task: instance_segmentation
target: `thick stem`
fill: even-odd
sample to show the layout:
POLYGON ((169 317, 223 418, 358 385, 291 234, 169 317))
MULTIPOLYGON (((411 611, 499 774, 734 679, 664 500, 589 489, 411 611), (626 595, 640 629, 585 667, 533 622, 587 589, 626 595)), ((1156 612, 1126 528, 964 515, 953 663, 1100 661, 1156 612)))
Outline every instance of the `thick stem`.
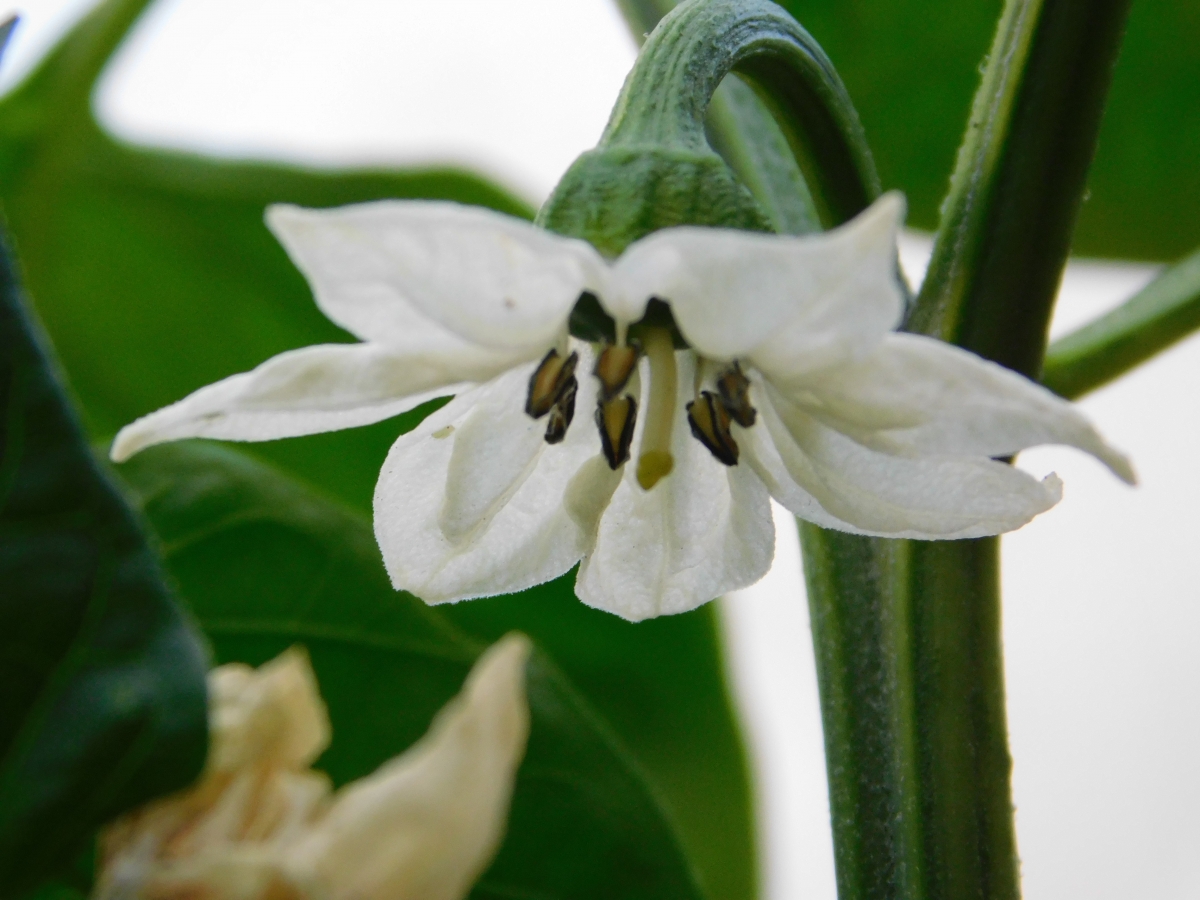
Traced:
POLYGON ((915 792, 914 741, 906 605, 896 595, 897 552, 904 549, 903 542, 867 538, 826 530, 801 522, 801 539, 823 720, 839 900, 921 896, 919 844, 920 806, 915 792))
MULTIPOLYGON (((997 539, 948 542, 894 542, 833 535, 806 528, 804 539, 828 749, 840 900, 978 900, 1010 900, 1019 896, 1019 873, 1012 816, 1000 628, 997 539), (859 615, 876 618, 872 627, 857 622, 859 615)), ((929 273, 906 327, 974 350, 1032 376, 1041 368, 1047 326, 1092 154, 1129 0, 1008 0, 951 183, 929 273)))
MULTIPOLYGON (((1128 0, 1008 0, 951 183, 930 269, 907 325, 907 329, 943 338, 1035 378, 1042 367, 1048 325, 1084 189, 1129 4, 1128 0)), ((920 821, 921 895, 936 900, 1019 897, 1020 887, 1011 799, 1000 626, 999 541, 992 539, 938 543, 911 542, 896 551, 905 564, 893 573, 913 624, 910 655, 920 821)))

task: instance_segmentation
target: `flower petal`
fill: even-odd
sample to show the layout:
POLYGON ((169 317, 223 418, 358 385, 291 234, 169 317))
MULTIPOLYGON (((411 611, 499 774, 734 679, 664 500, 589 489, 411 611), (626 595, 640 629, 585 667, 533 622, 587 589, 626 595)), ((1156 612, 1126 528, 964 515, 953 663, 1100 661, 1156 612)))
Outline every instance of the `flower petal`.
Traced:
POLYGON ((504 834, 516 771, 524 753, 529 727, 529 712, 525 694, 525 666, 531 648, 527 637, 513 633, 500 640, 478 660, 461 693, 440 712, 426 736, 403 755, 337 793, 327 814, 315 824, 306 837, 288 850, 285 871, 303 896, 368 900, 462 900, 494 856, 504 834))
POLYGON ((565 327, 571 309, 584 289, 603 287, 607 269, 597 253, 583 241, 560 237, 521 220, 489 210, 446 202, 380 201, 320 211, 279 204, 268 209, 267 222, 311 284, 318 304, 327 317, 363 339, 409 346, 428 337, 441 338, 448 332, 478 346, 509 352, 551 347, 565 327))
MULTIPOLYGON (((725 467, 691 436, 682 411, 692 389, 694 373, 693 353, 677 352, 679 396, 672 437, 673 471, 648 492, 636 484, 636 463, 627 464, 620 482, 600 520, 594 547, 581 563, 575 591, 583 602, 633 621, 691 610, 727 592, 754 583, 768 571, 774 552, 774 529, 767 490, 747 466, 725 467)), ((644 423, 639 421, 633 447, 639 446, 644 423)))
POLYGON ((487 380, 512 364, 510 357, 470 347, 459 353, 398 355, 376 344, 329 344, 304 348, 279 354, 250 372, 238 374, 198 390, 182 400, 139 419, 119 431, 110 452, 114 461, 122 461, 145 447, 164 442, 196 437, 241 441, 260 441, 318 433, 370 424, 405 412, 427 400, 457 392, 470 382, 487 380))
POLYGON ((896 234, 905 211, 901 194, 887 194, 854 220, 828 233, 800 237, 756 234, 718 229, 684 227, 661 230, 633 244, 616 263, 615 279, 622 294, 600 298, 614 317, 620 311, 633 321, 634 301, 657 297, 669 302, 679 328, 691 345, 704 355, 723 360, 760 352, 767 366, 778 362, 786 372, 795 366, 827 365, 870 347, 898 323, 903 304, 896 273, 896 234))
POLYGON ((562 443, 553 446, 531 438, 545 428, 544 420, 535 423, 524 412, 525 392, 534 363, 511 370, 488 383, 463 394, 395 442, 385 462, 375 491, 375 530, 392 583, 432 604, 518 591, 557 577, 571 568, 584 552, 589 541, 564 501, 573 478, 587 460, 599 453, 599 439, 583 412, 595 405, 594 378, 580 381, 577 405, 580 411, 562 443), (488 428, 512 429, 495 435, 497 452, 488 452, 488 428), (460 433, 465 434, 467 447, 457 448, 460 433))
POLYGON ((1054 475, 1041 482, 1016 468, 982 457, 944 455, 904 456, 888 454, 864 446, 818 421, 768 386, 759 393, 758 409, 762 420, 754 428, 766 428, 784 469, 800 493, 791 490, 775 469, 774 480, 785 489, 774 496, 796 514, 828 527, 838 527, 813 515, 802 499, 811 496, 828 515, 849 525, 841 530, 888 537, 944 540, 992 535, 1014 530, 1059 501, 1062 486, 1054 475))
POLYGON ((868 356, 851 365, 816 374, 806 385, 809 401, 800 403, 821 420, 865 444, 888 452, 964 454, 993 457, 1006 456, 1039 444, 1066 444, 1088 452, 1105 463, 1120 478, 1130 484, 1136 480, 1128 459, 1105 443, 1089 421, 1073 405, 1017 373, 949 344, 919 335, 891 334, 868 356))
POLYGON ((297 770, 309 767, 329 745, 331 734, 328 715, 306 652, 297 645, 256 669, 240 663, 230 663, 214 669, 208 674, 210 732, 211 736, 209 756, 206 762, 206 774, 235 772, 265 766, 297 770))

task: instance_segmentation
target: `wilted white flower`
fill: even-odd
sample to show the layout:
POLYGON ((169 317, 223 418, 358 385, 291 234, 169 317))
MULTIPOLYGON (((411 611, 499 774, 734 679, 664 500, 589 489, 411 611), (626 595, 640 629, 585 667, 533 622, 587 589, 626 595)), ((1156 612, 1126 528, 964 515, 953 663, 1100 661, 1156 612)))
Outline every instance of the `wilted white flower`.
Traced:
POLYGON ((524 670, 530 645, 523 636, 512 633, 481 656, 460 694, 442 710, 425 736, 410 749, 369 776, 333 792, 327 777, 309 768, 330 741, 330 727, 307 656, 295 647, 257 670, 238 664, 224 665, 209 674, 211 749, 204 773, 195 787, 127 814, 103 831, 95 900, 462 900, 494 856, 504 833, 515 772, 525 750, 529 717, 524 688, 524 670))
POLYGON ((323 211, 273 206, 267 221, 309 280, 321 311, 364 343, 312 347, 280 354, 254 370, 214 384, 121 430, 111 452, 118 461, 153 443, 188 437, 264 440, 362 425, 399 414, 435 396, 458 395, 391 447, 375 492, 375 530, 392 582, 432 603, 517 591, 555 577, 581 562, 575 589, 584 602, 634 620, 686 610, 759 579, 769 568, 774 545, 769 494, 802 519, 853 533, 931 539, 983 536, 1015 529, 1059 500, 1060 484, 1053 476, 1041 482, 994 459, 1043 442, 1071 444, 1095 455, 1128 482, 1133 471, 1072 406, 1019 375, 939 341, 895 332, 903 310, 894 257, 904 201, 894 193, 834 232, 800 238, 690 227, 666 228, 634 243, 616 260, 605 260, 590 245, 487 210, 433 202, 380 202, 323 211), (607 338, 572 338, 569 320, 588 310, 605 312, 615 325, 607 338))

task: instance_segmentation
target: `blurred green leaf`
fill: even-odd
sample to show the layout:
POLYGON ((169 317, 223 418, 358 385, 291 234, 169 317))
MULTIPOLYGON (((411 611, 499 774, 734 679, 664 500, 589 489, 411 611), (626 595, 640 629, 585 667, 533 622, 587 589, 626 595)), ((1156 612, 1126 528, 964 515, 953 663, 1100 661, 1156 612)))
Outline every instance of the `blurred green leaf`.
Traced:
POLYGON ((78 853, 98 826, 130 807, 187 784, 201 769, 206 746, 205 650, 173 600, 156 557, 147 544, 139 522, 111 478, 92 455, 38 328, 25 312, 13 265, 6 248, 0 245, 0 619, 5 625, 0 637, 0 896, 10 897, 33 886, 78 853))
MULTIPOLYGON (((364 775, 411 744, 425 731, 435 712, 459 689, 469 667, 486 642, 453 626, 440 610, 392 590, 381 564, 367 520, 236 452, 202 445, 176 445, 149 450, 121 468, 136 489, 162 539, 167 563, 213 642, 218 658, 260 664, 297 641, 308 647, 333 723, 334 742, 319 763, 339 784, 364 775)), ((537 653, 528 672, 533 723, 528 753, 519 773, 508 837, 498 858, 475 891, 475 897, 602 898, 701 898, 665 813, 630 756, 543 653, 537 653)))
MULTIPOLYGON (((88 103, 94 80, 147 0, 109 0, 81 21, 28 80, 0 102, 0 190, 39 308, 75 385, 92 434, 104 438, 129 421, 220 378, 251 368, 277 352, 312 343, 353 340, 318 313, 304 281, 262 223, 263 208, 274 201, 324 207, 384 197, 445 198, 530 217, 528 205, 475 175, 451 170, 350 172, 310 171, 270 164, 238 164, 122 146, 104 134, 93 121, 88 103)), ((459 606, 453 612, 494 634, 518 626, 534 636, 613 726, 660 790, 690 856, 713 900, 742 900, 755 894, 753 818, 745 754, 724 681, 716 614, 712 608, 636 627, 584 607, 573 596, 573 574, 527 593, 459 606)), ((362 429, 248 446, 247 450, 367 514, 376 477, 391 442, 427 414, 429 407, 362 429)))
MULTIPOLYGON (((933 230, 986 54, 1000 14, 1001 0, 966 3, 948 0, 780 0, 826 49, 843 77, 861 115, 886 188, 899 187, 909 196, 911 225, 933 230)), ((1081 211, 1073 247, 1077 254, 1166 260, 1179 257, 1200 242, 1200 216, 1195 212, 1200 183, 1200 5, 1187 2, 1133 3, 1123 50, 1118 61, 1089 184, 1090 196, 1081 211)))

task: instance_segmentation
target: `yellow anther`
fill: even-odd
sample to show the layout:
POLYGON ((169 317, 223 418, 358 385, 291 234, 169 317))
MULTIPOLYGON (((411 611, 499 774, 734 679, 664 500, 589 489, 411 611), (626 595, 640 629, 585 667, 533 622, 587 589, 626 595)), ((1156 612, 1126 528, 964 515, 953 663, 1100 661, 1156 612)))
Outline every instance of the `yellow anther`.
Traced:
POLYGON ((630 458, 630 450, 637 413, 637 403, 631 396, 626 395, 606 401, 599 401, 595 415, 595 420, 600 433, 603 452, 611 469, 615 470, 630 458))
POLYGON ((564 359, 556 349, 550 349, 530 378, 526 406, 526 413, 536 419, 550 412, 569 385, 575 381, 574 372, 578 359, 577 353, 573 352, 564 359))
POLYGON ((752 427, 756 420, 756 411, 749 401, 750 382, 742 371, 738 362, 734 362, 717 376, 716 384, 721 402, 733 420, 745 428, 752 427))
POLYGON ((636 344, 622 346, 608 345, 598 355, 593 372, 600 383, 600 395, 603 400, 608 400, 617 396, 625 386, 634 370, 640 355, 640 347, 636 344))
POLYGON ((573 419, 577 389, 577 379, 572 376, 565 385, 550 412, 544 437, 545 441, 550 444, 556 444, 562 442, 573 419))
POLYGON ((712 392, 704 391, 697 399, 687 405, 688 421, 693 434, 719 461, 728 466, 738 465, 739 448, 730 431, 730 415, 720 399, 712 392))

